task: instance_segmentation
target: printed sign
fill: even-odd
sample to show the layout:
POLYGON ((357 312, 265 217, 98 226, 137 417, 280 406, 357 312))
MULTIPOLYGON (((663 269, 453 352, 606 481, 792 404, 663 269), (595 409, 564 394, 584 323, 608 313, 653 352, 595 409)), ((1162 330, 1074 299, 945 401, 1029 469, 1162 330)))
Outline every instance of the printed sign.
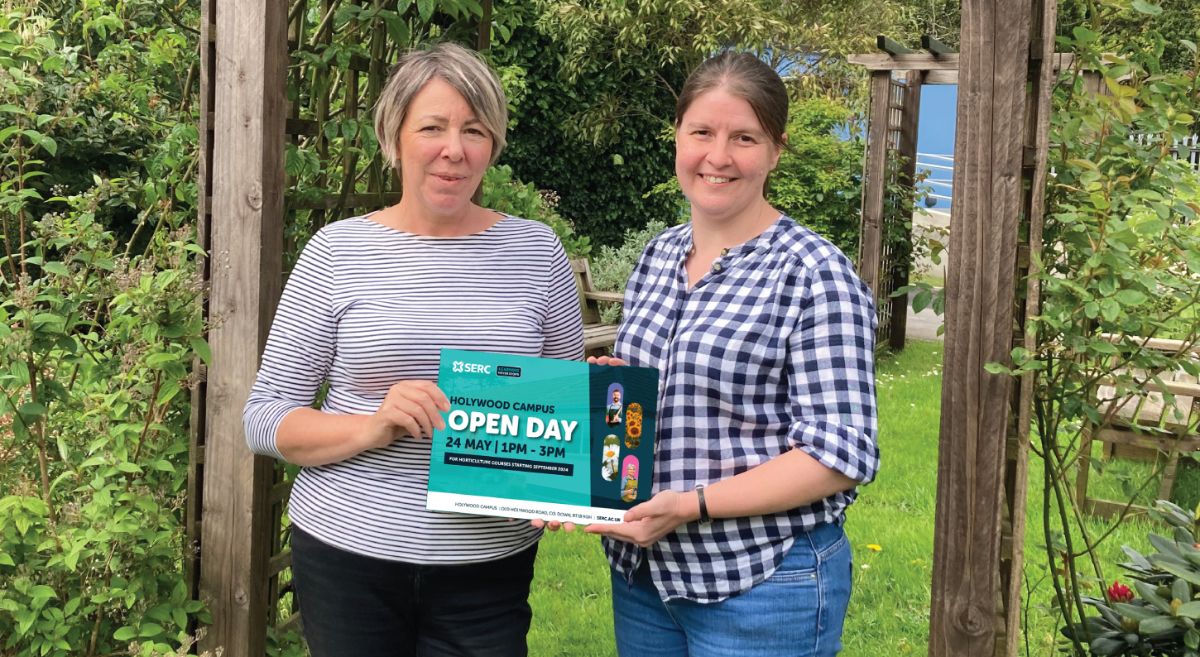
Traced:
POLYGON ((582 524, 620 522, 625 510, 649 498, 653 467, 653 442, 659 371, 653 368, 600 366, 578 362, 446 349, 442 350, 438 384, 451 401, 445 429, 434 432, 427 503, 429 510, 509 517, 570 521, 582 524))

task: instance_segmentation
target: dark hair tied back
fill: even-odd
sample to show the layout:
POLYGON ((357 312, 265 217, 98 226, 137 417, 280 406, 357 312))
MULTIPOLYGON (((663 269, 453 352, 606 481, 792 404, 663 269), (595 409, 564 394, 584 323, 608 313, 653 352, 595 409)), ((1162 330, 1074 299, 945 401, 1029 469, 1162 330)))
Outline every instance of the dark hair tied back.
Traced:
POLYGON ((746 101, 752 108, 761 126, 779 148, 787 148, 783 137, 786 131, 788 111, 788 95, 782 79, 770 66, 750 54, 726 51, 705 61, 689 75, 678 98, 675 116, 675 126, 679 126, 685 113, 697 97, 715 89, 722 89, 746 101))

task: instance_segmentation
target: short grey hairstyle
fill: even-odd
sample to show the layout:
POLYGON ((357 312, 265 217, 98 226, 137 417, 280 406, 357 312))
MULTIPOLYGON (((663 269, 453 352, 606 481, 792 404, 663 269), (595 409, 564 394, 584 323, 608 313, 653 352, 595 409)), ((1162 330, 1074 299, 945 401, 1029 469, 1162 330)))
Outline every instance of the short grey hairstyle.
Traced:
POLYGON ((464 98, 493 140, 490 164, 495 163, 506 144, 506 131, 508 119, 506 96, 495 74, 478 53, 453 43, 443 42, 426 49, 414 49, 402 56, 393 69, 376 105, 374 125, 380 148, 388 164, 395 169, 399 169, 398 137, 412 100, 431 79, 438 78, 446 82, 464 98))

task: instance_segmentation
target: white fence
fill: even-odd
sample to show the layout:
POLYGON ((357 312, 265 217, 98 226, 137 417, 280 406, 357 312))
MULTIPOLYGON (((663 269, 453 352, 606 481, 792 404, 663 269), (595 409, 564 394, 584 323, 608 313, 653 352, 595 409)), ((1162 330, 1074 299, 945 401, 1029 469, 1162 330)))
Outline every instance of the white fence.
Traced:
MULTIPOLYGON (((917 170, 926 169, 930 174, 924 182, 932 190, 927 196, 952 203, 954 162, 952 156, 932 153, 918 153, 917 170)), ((1175 140, 1170 149, 1172 155, 1189 163, 1194 170, 1200 171, 1200 134, 1194 134, 1184 138, 1175 140)), ((1131 136, 1138 144, 1147 145, 1153 142, 1153 137, 1142 132, 1131 136)))
MULTIPOLYGON (((1193 169, 1200 171, 1200 134, 1195 134, 1181 139, 1175 140, 1170 149, 1170 151, 1176 158, 1187 160, 1193 169)), ((1142 133, 1133 135, 1132 138, 1138 143, 1144 145, 1149 145, 1153 140, 1153 136, 1142 133)))

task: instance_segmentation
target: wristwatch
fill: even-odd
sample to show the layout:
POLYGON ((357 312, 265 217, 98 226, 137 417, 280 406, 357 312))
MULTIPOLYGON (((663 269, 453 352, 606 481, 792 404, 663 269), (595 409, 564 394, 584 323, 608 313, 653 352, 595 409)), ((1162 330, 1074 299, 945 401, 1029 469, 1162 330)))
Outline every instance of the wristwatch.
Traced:
POLYGON ((704 490, 705 486, 704 484, 696 484, 695 489, 697 494, 699 509, 699 515, 698 522, 703 525, 711 522, 711 517, 709 516, 705 498, 704 490))

